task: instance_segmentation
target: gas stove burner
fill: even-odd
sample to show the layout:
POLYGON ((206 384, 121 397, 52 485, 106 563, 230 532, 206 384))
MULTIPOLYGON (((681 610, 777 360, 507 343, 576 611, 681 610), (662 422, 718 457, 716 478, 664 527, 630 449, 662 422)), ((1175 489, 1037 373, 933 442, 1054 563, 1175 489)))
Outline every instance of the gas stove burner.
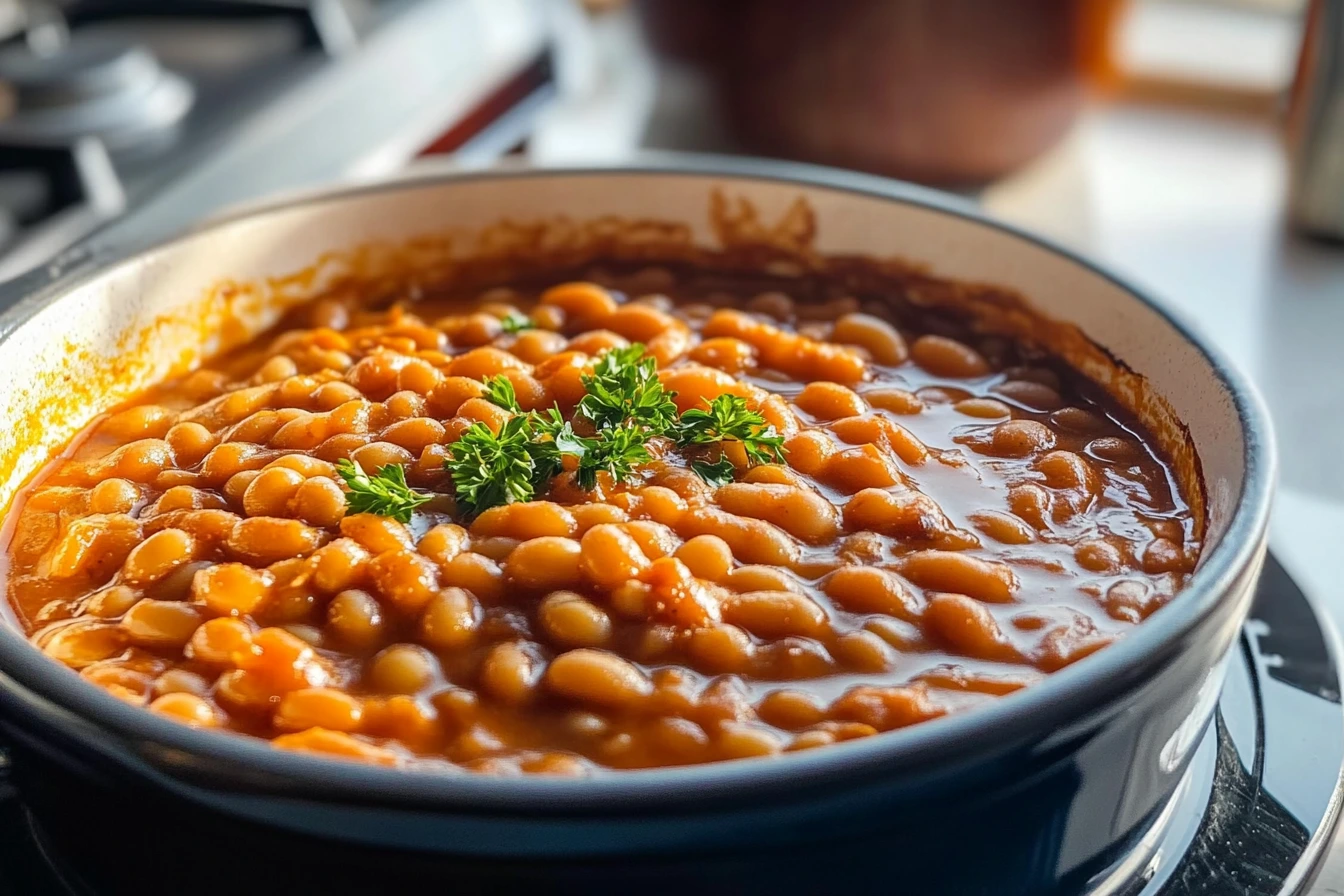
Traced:
POLYGON ((0 51, 0 80, 9 84, 14 94, 14 110, 0 125, 0 143, 34 147, 64 147, 82 138, 98 138, 111 150, 128 149, 168 133, 188 113, 195 95, 190 82, 162 68, 149 48, 106 34, 73 32, 66 44, 48 53, 35 52, 28 44, 13 44, 0 51))
MULTIPOLYGON (((1232 656, 1214 720, 1196 750, 1186 779, 1140 843, 1104 875, 1054 896, 1305 896, 1331 845, 1338 817, 1344 751, 1344 718, 1340 704, 1340 683, 1333 631, 1273 557, 1268 558, 1251 617, 1232 656)), ((201 879, 198 866, 178 867, 167 857, 160 867, 164 879, 123 879, 128 865, 114 843, 93 861, 88 829, 75 806, 57 819, 35 819, 13 791, 5 791, 0 771, 0 892, 40 896, 95 896, 132 891, 143 894, 216 893, 201 879)), ((372 892, 384 866, 371 870, 357 866, 333 872, 320 866, 276 867, 258 859, 250 869, 258 885, 254 892, 372 892)), ((163 856, 173 856, 173 844, 163 844, 163 856)), ((650 880, 648 893, 665 892, 650 880)))
POLYGON ((475 165, 522 147, 557 94, 551 62, 554 39, 544 0, 26 0, 0 0, 0 208, 17 223, 7 239, 0 219, 0 284, 33 270, 91 239, 103 245, 144 244, 190 227, 217 209, 279 191, 394 172, 431 146, 475 165), (37 183, 37 203, 29 182, 12 202, 6 176, 37 183))
POLYGON ((225 21, 264 18, 287 18, 300 24, 304 42, 332 56, 337 56, 354 48, 365 34, 373 14, 373 4, 368 0, 172 0, 171 4, 159 0, 69 0, 63 11, 64 19, 74 28, 88 23, 141 17, 225 21))

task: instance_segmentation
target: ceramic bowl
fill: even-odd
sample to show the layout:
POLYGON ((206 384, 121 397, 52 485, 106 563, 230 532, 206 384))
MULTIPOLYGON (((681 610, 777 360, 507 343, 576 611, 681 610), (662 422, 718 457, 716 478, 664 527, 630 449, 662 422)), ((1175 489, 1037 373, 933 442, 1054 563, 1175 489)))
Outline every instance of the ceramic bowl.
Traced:
POLYGON ((781 264, 789 252, 907 259, 938 275, 1020 294, 1037 312, 1090 336, 1093 355, 1150 390, 1203 486, 1206 527, 1202 562, 1186 590, 1120 642, 987 707, 853 742, 773 758, 562 780, 413 773, 279 751, 260 740, 190 729, 126 704, 45 658, 7 619, 0 627, 0 727, 21 789, 52 843, 96 876, 118 876, 173 892, 309 892, 320 886, 382 888, 429 878, 452 883, 454 892, 753 892, 1064 893, 1098 888, 1130 872, 1182 782, 1192 750, 1208 723, 1263 558, 1274 463, 1267 413, 1246 383, 1211 346, 1145 293, 1076 254, 983 216, 960 200, 882 179, 792 164, 680 157, 631 168, 415 173, 380 183, 307 194, 228 215, 145 251, 85 254, 11 284, 0 323, 0 503, 6 503, 47 457, 99 412, 173 370, 275 320, 277 309, 351 273, 376 277, 482 249, 478 236, 506 219, 516 240, 527 222, 543 222, 547 252, 573 252, 634 222, 646 222, 644 250, 655 256, 665 243, 711 247, 733 239, 781 264))

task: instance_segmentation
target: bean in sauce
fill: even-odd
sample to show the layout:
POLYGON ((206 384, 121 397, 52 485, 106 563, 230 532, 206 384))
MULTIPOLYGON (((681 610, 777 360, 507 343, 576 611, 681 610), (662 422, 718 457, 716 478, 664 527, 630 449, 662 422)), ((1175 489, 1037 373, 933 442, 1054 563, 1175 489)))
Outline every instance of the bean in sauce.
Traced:
POLYGON ((883 296, 847 296, 827 282, 672 268, 629 270, 607 266, 600 283, 559 278, 370 309, 329 297, 242 349, 102 417, 31 484, 7 529, 8 597, 35 645, 113 695, 186 724, 268 738, 275 746, 382 764, 506 774, 578 774, 762 756, 874 735, 996 700, 1110 644, 1173 597, 1191 573, 1199 553, 1196 522, 1151 438, 1094 385, 1034 348, 979 334, 954 318, 883 296), (463 515, 443 462, 474 422, 498 431, 511 413, 483 398, 486 377, 506 376, 523 411, 555 407, 571 418, 598 357, 634 342, 645 345, 681 414, 725 393, 739 396, 783 437, 785 464, 734 462, 727 484, 712 485, 690 468, 691 455, 662 445, 623 483, 607 477, 586 491, 564 473, 541 485, 533 500, 463 515), (425 501, 403 521, 350 509, 337 464, 348 459, 370 474, 394 464, 425 501))

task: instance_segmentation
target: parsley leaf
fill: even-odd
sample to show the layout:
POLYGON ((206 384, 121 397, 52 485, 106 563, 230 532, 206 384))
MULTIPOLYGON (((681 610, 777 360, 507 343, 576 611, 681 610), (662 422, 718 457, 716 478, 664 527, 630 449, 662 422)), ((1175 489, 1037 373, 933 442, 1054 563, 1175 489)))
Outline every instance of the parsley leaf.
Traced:
POLYGON ((505 333, 514 334, 527 330, 536 329, 536 324, 529 318, 517 312, 511 312, 500 320, 502 328, 505 333))
POLYGON ((558 407, 554 406, 543 415, 534 412, 531 416, 531 427, 537 435, 549 437, 558 451, 563 454, 571 454, 581 458, 594 440, 578 436, 574 431, 571 422, 564 419, 558 407))
POLYGON ((717 462, 711 463, 704 461, 692 461, 691 468, 708 484, 717 488, 734 482, 735 467, 727 457, 721 457, 717 462))
POLYGON ((348 459, 341 459, 337 465, 337 472, 347 486, 347 503, 351 513, 371 513, 392 518, 403 523, 409 523, 415 509, 431 500, 431 496, 419 493, 409 487, 406 481, 404 468, 397 464, 384 465, 372 477, 348 459))
POLYGON ((679 445, 683 446, 724 441, 741 441, 751 464, 780 463, 784 461, 782 445, 784 441, 759 413, 749 409, 744 399, 739 396, 724 393, 714 398, 707 410, 693 409, 687 411, 681 416, 676 437, 679 445))
POLYGON ((586 449, 587 440, 582 439, 573 432, 571 423, 565 420, 557 407, 552 407, 544 415, 532 412, 527 415, 527 424, 531 437, 528 447, 534 466, 534 492, 541 492, 549 480, 563 470, 563 455, 569 454, 581 457, 586 449))
POLYGON ((579 487, 591 491, 596 485, 598 471, 607 471, 616 482, 630 479, 637 465, 649 462, 652 458, 646 446, 650 433, 641 427, 625 426, 600 431, 596 439, 585 440, 584 451, 580 458, 576 476, 579 487))
POLYGON ((656 359, 644 357, 645 347, 637 343, 625 347, 608 350, 599 359, 590 375, 582 375, 581 380, 587 393, 578 405, 577 414, 588 420, 597 431, 622 427, 629 421, 649 428, 656 434, 664 433, 676 423, 677 407, 673 400, 675 393, 666 391, 658 377, 656 359))
POLYGON ((494 404, 506 410, 517 413, 521 410, 518 404, 515 390, 510 380, 502 374, 488 377, 483 382, 486 387, 485 398, 494 404))
POLYGON ((509 419, 496 436, 483 422, 473 423, 449 449, 449 456, 444 465, 452 477, 459 505, 469 517, 493 506, 530 500, 536 492, 538 467, 533 455, 532 435, 529 416, 518 415, 509 419))

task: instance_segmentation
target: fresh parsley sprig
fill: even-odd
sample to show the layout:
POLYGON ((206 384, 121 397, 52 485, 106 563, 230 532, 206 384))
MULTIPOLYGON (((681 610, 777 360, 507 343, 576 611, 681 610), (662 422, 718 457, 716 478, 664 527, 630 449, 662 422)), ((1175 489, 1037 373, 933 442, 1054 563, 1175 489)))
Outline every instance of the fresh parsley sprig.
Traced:
POLYGON ((396 463, 382 466, 372 477, 347 458, 337 462, 337 472, 347 486, 347 506, 352 513, 370 513, 390 517, 403 523, 410 522, 413 510, 431 500, 431 496, 422 494, 409 487, 406 481, 404 468, 396 463))
POLYGON ((725 393, 714 398, 707 409, 690 409, 681 415, 675 435, 679 446, 706 444, 725 441, 741 441, 750 462, 754 464, 783 463, 783 439, 759 413, 750 409, 742 397, 725 393))
POLYGON ((485 398, 502 409, 517 413, 521 411, 517 401, 516 392, 510 380, 504 375, 486 377, 483 383, 486 388, 485 398))
POLYGON ((530 500, 536 492, 537 464, 533 456, 532 437, 528 416, 518 415, 507 420, 496 435, 482 422, 473 423, 449 449, 449 456, 444 465, 451 475, 459 506, 469 517, 493 506, 530 500))
MULTIPOLYGON (((482 422, 475 422, 451 447, 444 465, 452 477, 459 506, 467 517, 472 517, 493 506, 530 500, 545 489, 550 480, 563 471, 565 455, 577 456, 581 467, 587 454, 596 448, 597 440, 579 437, 557 408, 553 407, 543 414, 531 412, 510 417, 496 435, 482 422)), ((504 393, 498 381, 509 382, 499 376, 494 383, 497 393, 504 393)), ((607 463, 599 456, 592 463, 607 463)))
POLYGON ((536 329, 536 324, 529 318, 517 312, 511 312, 500 320, 501 327, 505 333, 514 334, 527 330, 536 329))
POLYGON ((644 357, 646 346, 636 343, 625 347, 608 350, 598 360, 591 375, 582 375, 581 380, 587 393, 579 403, 576 413, 591 423, 597 431, 633 425, 645 427, 659 435, 672 428, 677 418, 676 393, 665 390, 657 374, 657 361, 651 357, 644 357))
POLYGON ((640 428, 627 426, 600 431, 597 438, 587 440, 576 471, 576 479, 579 486, 588 491, 596 487, 598 472, 607 472, 617 483, 631 479, 637 466, 649 462, 652 458, 647 447, 649 432, 640 428))
MULTIPOLYGON (((651 440, 667 437, 681 447, 740 441, 750 464, 783 462, 783 438, 739 396, 719 395, 704 409, 694 409, 678 416, 675 393, 664 388, 658 376, 656 360, 646 356, 643 344, 608 350, 598 359, 591 374, 581 376, 585 391, 572 420, 566 420, 557 406, 542 413, 521 411, 512 382, 502 374, 484 379, 486 399, 513 414, 496 435, 484 423, 476 422, 450 447, 444 466, 452 476, 459 506, 470 517, 492 506, 530 500, 566 469, 572 469, 579 488, 594 490, 602 472, 617 482, 631 481, 639 467, 652 461, 651 440)), ((706 481, 716 487, 732 482, 736 471, 732 462, 721 454, 717 461, 695 459, 690 467, 706 481)))
POLYGON ((534 465, 533 480, 534 493, 542 491, 550 480, 563 471, 565 454, 577 457, 581 460, 592 441, 575 435, 571 423, 565 420, 557 407, 552 407, 544 414, 532 412, 527 415, 527 425, 532 438, 528 448, 534 465))
POLYGON ((574 431, 572 422, 565 420, 558 408, 553 406, 544 414, 532 413, 531 418, 531 426, 538 435, 548 437, 559 453, 575 455, 581 458, 594 440, 578 436, 574 431))
POLYGON ((736 469, 732 461, 725 457, 721 457, 717 462, 712 463, 704 461, 693 461, 691 465, 693 471, 699 475, 706 483, 717 488, 732 483, 735 475, 736 469))

